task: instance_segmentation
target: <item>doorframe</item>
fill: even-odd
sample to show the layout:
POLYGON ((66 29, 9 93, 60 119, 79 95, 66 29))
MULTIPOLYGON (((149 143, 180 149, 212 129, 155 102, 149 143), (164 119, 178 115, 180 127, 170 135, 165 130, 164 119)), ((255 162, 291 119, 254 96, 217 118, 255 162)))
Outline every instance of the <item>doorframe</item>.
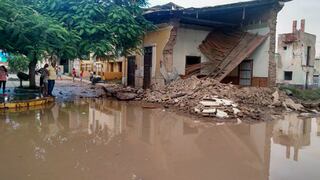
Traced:
MULTIPOLYGON (((144 46, 143 50, 145 50, 147 48, 151 48, 151 60, 150 65, 152 65, 148 68, 150 68, 150 79, 149 86, 151 86, 152 79, 153 75, 153 69, 154 63, 153 65, 154 61, 153 63, 154 59, 153 57, 154 55, 154 46, 144 46)), ((145 76, 146 78, 145 69, 145 53, 144 51, 143 58, 143 64, 142 62, 143 70, 143 84, 142 84, 144 89, 147 89, 147 86, 145 84, 145 76)))
POLYGON ((129 66, 130 68, 129 63, 129 59, 132 58, 133 58, 134 62, 134 69, 133 80, 132 87, 135 87, 135 82, 136 74, 135 76, 136 72, 137 65, 136 63, 137 57, 133 55, 132 56, 128 56, 127 59, 127 86, 129 86, 129 66))
POLYGON ((240 76, 241 66, 240 68, 241 64, 241 63, 246 62, 244 61, 251 62, 250 65, 251 63, 251 72, 250 85, 248 86, 252 86, 253 78, 253 59, 246 59, 242 61, 238 66, 239 66, 238 71, 238 76, 239 84, 240 86, 244 86, 246 85, 241 85, 240 83, 241 81, 239 80, 241 80, 240 76))
MULTIPOLYGON (((157 56, 156 50, 157 48, 157 44, 155 43, 146 43, 145 45, 144 43, 143 49, 147 47, 152 47, 152 59, 151 78, 154 77, 155 77, 156 71, 157 58, 156 54, 157 56)), ((142 57, 143 63, 143 68, 144 66, 144 54, 142 57)))

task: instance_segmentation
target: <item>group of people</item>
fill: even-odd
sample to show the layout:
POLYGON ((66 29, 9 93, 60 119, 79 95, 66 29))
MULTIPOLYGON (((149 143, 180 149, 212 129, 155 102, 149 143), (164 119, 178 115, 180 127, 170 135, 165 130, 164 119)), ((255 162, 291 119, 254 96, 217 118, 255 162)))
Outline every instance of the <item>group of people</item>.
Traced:
MULTIPOLYGON (((74 82, 76 77, 77 77, 77 73, 75 68, 73 68, 72 71, 73 82, 74 82)), ((83 77, 84 73, 84 72, 85 71, 81 70, 79 75, 80 79, 80 82, 82 82, 83 77)))
POLYGON ((36 72, 40 73, 40 86, 43 96, 53 96, 53 94, 52 93, 55 85, 55 81, 59 76, 61 79, 61 73, 60 75, 57 67, 55 62, 52 62, 50 66, 47 64, 43 65, 45 66, 36 72))
MULTIPOLYGON (((62 80, 62 75, 60 67, 56 67, 56 63, 54 62, 52 62, 50 66, 47 64, 44 65, 44 67, 38 70, 37 73, 40 73, 40 86, 43 96, 53 96, 53 94, 52 93, 55 85, 55 81, 58 77, 59 78, 62 80)), ((2 94, 5 95, 6 95, 6 84, 8 77, 8 71, 6 67, 2 65, 1 67, 0 65, 0 91, 2 87, 2 94)))

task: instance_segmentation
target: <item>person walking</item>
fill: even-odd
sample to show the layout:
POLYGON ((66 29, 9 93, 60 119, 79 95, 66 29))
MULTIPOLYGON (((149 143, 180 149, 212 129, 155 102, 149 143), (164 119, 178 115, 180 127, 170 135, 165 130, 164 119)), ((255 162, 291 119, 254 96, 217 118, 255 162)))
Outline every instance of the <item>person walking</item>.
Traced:
POLYGON ((58 67, 57 70, 57 79, 63 80, 62 79, 62 71, 60 67, 58 67))
POLYGON ((84 73, 83 69, 80 73, 80 82, 82 83, 84 73))
POLYGON ((6 87, 6 83, 8 75, 8 72, 5 66, 1 65, 3 66, 0 66, 0 89, 2 86, 2 91, 3 89, 2 93, 3 95, 7 95, 5 93, 6 87))
POLYGON ((49 96, 53 96, 53 94, 52 94, 55 84, 55 80, 57 79, 56 68, 55 70, 56 66, 56 63, 54 62, 52 62, 50 67, 48 69, 49 74, 48 79, 48 94, 49 96))
POLYGON ((75 81, 76 75, 76 71, 74 67, 72 70, 73 83, 75 81))

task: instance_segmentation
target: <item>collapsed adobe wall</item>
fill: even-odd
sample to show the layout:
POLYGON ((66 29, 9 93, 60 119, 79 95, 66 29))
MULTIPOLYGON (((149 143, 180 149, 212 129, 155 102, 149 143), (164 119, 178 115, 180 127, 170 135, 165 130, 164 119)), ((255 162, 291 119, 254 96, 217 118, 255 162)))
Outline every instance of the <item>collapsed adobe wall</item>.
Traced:
POLYGON ((162 64, 165 68, 167 72, 172 72, 173 70, 173 49, 176 43, 177 38, 177 34, 179 26, 180 25, 176 22, 172 22, 171 25, 173 26, 171 30, 169 39, 167 43, 164 48, 163 53, 163 59, 162 64))
POLYGON ((270 15, 268 23, 270 30, 270 40, 269 55, 269 59, 268 78, 268 86, 271 87, 275 87, 276 85, 276 74, 277 76, 276 67, 276 58, 275 54, 276 50, 276 33, 277 21, 277 17, 279 12, 282 8, 283 7, 278 4, 274 6, 270 13, 270 15))

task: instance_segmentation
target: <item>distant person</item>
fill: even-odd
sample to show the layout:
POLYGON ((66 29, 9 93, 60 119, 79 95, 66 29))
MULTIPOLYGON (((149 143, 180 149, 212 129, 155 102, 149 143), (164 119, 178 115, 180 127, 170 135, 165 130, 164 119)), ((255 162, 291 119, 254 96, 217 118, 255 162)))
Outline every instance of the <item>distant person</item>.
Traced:
POLYGON ((49 96, 53 96, 53 94, 52 94, 55 84, 55 80, 57 79, 56 68, 55 70, 56 66, 56 63, 54 62, 52 62, 50 67, 48 69, 49 74, 48 79, 48 94, 49 96))
POLYGON ((62 71, 60 67, 58 67, 57 70, 57 78, 61 80, 62 80, 62 71))
POLYGON ((48 69, 49 65, 47 64, 45 64, 44 67, 37 71, 39 74, 40 72, 40 85, 41 91, 43 95, 44 96, 46 96, 44 97, 48 96, 48 81, 49 73, 48 69))
POLYGON ((89 80, 92 81, 93 77, 93 73, 90 69, 89 71, 89 75, 90 73, 89 80))
POLYGON ((101 81, 101 77, 100 76, 95 73, 97 72, 93 72, 93 76, 91 81, 92 83, 92 85, 94 85, 99 82, 101 81))
POLYGON ((82 82, 84 72, 83 69, 80 73, 80 82, 82 82))
POLYGON ((2 86, 2 90, 3 90, 2 92, 4 96, 5 94, 6 89, 6 85, 8 74, 8 72, 5 66, 1 65, 3 66, 0 66, 0 89, 2 86))
POLYGON ((75 81, 76 75, 76 71, 74 67, 72 70, 73 83, 75 81))

